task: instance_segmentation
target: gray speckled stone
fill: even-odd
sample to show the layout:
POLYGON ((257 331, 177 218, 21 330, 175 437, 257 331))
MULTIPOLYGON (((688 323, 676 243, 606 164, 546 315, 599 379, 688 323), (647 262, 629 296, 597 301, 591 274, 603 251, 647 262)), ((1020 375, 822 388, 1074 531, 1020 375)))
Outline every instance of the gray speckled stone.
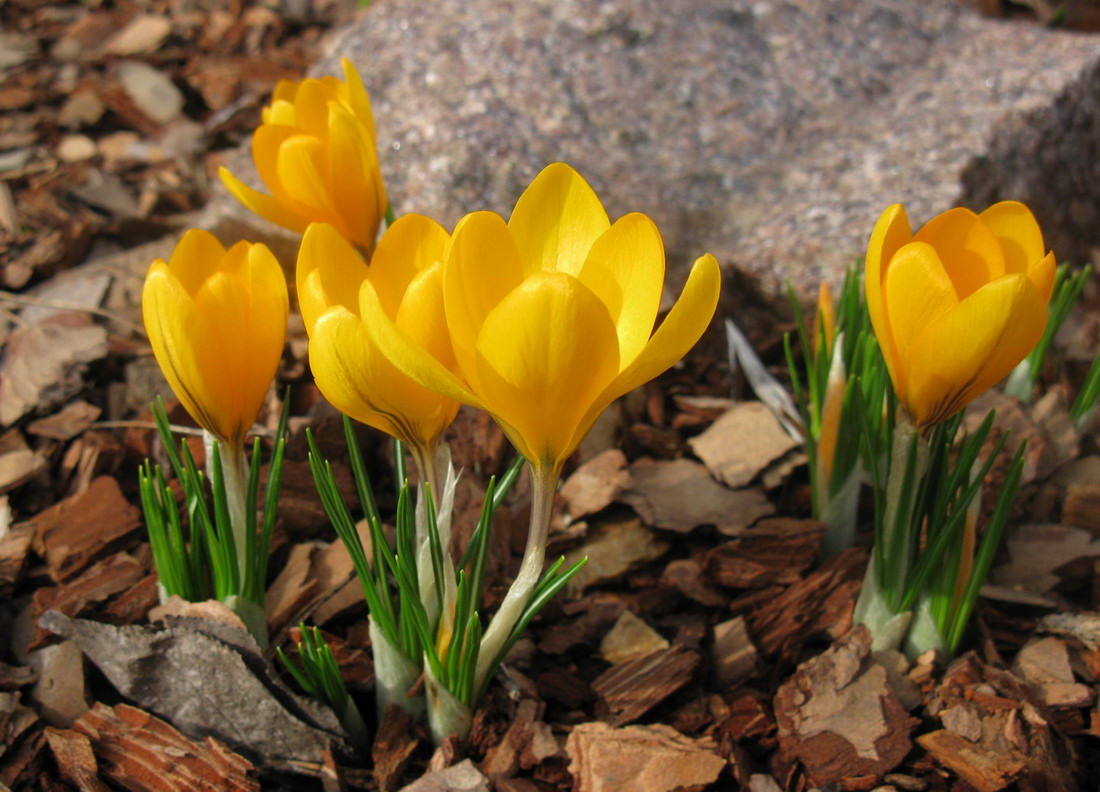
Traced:
MULTIPOLYGON (((549 161, 567 160, 592 183, 614 217, 635 209, 651 215, 662 229, 674 272, 705 251, 757 277, 766 292, 776 293, 786 277, 807 293, 824 277, 836 282, 843 268, 861 254, 874 222, 885 205, 902 200, 916 224, 960 201, 1016 197, 1033 203, 1060 257, 1081 255, 1097 238, 1097 141, 1100 38, 982 19, 949 0, 445 0, 385 0, 333 39, 329 57, 314 73, 338 73, 337 57, 348 56, 359 66, 373 98, 385 175, 398 212, 420 211, 451 225, 466 211, 487 208, 506 214, 527 182, 549 161), (1073 204, 1066 207, 1061 174, 1073 174, 1073 204)), ((241 215, 221 193, 207 218, 241 215)))

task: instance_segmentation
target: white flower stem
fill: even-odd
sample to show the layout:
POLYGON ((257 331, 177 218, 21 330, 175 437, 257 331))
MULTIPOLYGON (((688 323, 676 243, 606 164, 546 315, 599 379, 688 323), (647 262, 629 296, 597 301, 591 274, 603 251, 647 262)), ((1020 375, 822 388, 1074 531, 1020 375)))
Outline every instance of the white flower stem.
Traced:
POLYGON ((473 690, 477 691, 481 689, 508 637, 527 604, 542 572, 546 546, 559 472, 555 465, 542 468, 532 465, 533 483, 533 496, 527 545, 519 570, 500 607, 492 619, 481 641, 473 690))
POLYGON ((424 673, 425 693, 428 704, 428 718, 434 744, 438 746, 449 736, 457 736, 463 740, 468 736, 472 725, 473 711, 441 684, 433 674, 429 664, 424 662, 424 673))
POLYGON ((368 619, 372 652, 375 668, 376 702, 379 721, 382 717, 388 705, 393 704, 415 716, 423 712, 424 702, 422 697, 409 697, 408 692, 415 684, 421 672, 420 667, 408 658, 386 638, 383 630, 379 628, 373 617, 368 619))
POLYGON ((248 462, 242 445, 232 445, 204 430, 203 434, 206 457, 207 476, 212 485, 214 480, 213 471, 213 444, 217 440, 218 444, 230 523, 241 586, 243 588, 248 572, 249 559, 246 557, 247 505, 247 489, 249 477, 248 462))

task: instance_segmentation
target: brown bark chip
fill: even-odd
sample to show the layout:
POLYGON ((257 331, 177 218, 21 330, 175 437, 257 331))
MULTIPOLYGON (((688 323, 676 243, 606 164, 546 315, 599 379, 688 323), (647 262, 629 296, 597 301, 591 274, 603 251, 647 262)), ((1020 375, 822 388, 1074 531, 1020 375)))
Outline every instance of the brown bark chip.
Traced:
POLYGON ((675 646, 630 659, 612 667, 593 681, 591 687, 603 700, 610 712, 610 721, 615 725, 620 726, 638 718, 689 682, 700 660, 698 653, 683 647, 675 646))
POLYGON ((626 455, 620 450, 616 448, 605 451, 582 465, 566 480, 560 492, 566 502, 569 515, 574 519, 598 512, 612 503, 631 485, 631 477, 627 467, 626 455))
POLYGON ((46 739, 57 763, 62 779, 74 785, 81 792, 110 792, 108 786, 98 779, 98 766, 90 741, 85 735, 72 731, 51 728, 45 730, 46 739))
POLYGON ((693 740, 665 725, 631 726, 617 729, 605 723, 584 723, 574 728, 567 741, 566 751, 572 760, 569 769, 573 776, 575 792, 666 792, 713 783, 725 767, 726 761, 717 755, 714 743, 708 739, 693 740))
POLYGON ((387 707, 377 732, 372 750, 372 756, 374 763, 374 776, 381 792, 391 792, 397 789, 402 776, 419 742, 413 729, 414 721, 413 716, 399 707, 391 704, 387 707))
POLYGON ((65 582, 85 568, 93 561, 136 540, 142 527, 141 512, 126 500, 115 477, 102 476, 95 479, 84 492, 64 500, 39 514, 34 520, 36 532, 34 549, 46 559, 51 577, 58 582, 65 582))
POLYGON ((706 563, 706 571, 720 585, 732 588, 757 588, 776 583, 788 584, 800 581, 805 570, 810 567, 820 551, 825 524, 816 521, 785 518, 764 519, 747 530, 738 538, 722 544, 709 553, 706 563))
POLYGON ((98 762, 100 777, 129 790, 155 792, 258 792, 260 786, 252 776, 254 767, 246 759, 230 751, 220 742, 208 737, 200 741, 188 739, 167 723, 139 709, 122 704, 112 708, 99 703, 74 724, 72 731, 89 739, 98 762))
POLYGON ((33 538, 34 528, 33 524, 29 522, 14 526, 0 537, 0 599, 7 599, 11 594, 15 585, 21 579, 33 538))
POLYGON ((870 633, 860 626, 821 655, 801 665, 793 676, 779 688, 774 703, 780 747, 780 759, 786 764, 796 760, 805 766, 810 781, 816 785, 824 785, 855 777, 879 777, 896 767, 910 750, 909 733, 916 721, 908 716, 889 683, 886 670, 870 659, 870 633))

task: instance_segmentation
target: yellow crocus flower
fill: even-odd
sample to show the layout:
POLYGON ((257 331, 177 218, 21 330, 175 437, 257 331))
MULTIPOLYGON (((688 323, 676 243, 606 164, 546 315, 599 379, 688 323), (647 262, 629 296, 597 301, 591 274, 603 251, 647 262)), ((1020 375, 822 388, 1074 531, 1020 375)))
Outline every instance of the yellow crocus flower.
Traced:
POLYGON ((142 302, 144 324, 157 361, 176 396, 199 425, 222 441, 229 453, 240 448, 261 407, 280 360, 285 337, 288 306, 286 282, 278 262, 265 246, 241 241, 227 251, 211 233, 193 228, 183 236, 167 262, 160 258, 151 265, 144 284, 142 302))
POLYGON ((218 172, 227 189, 249 209, 277 225, 302 233, 310 222, 328 222, 357 247, 367 252, 373 247, 387 203, 376 147, 375 129, 368 95, 355 68, 347 59, 343 59, 344 81, 330 76, 298 82, 283 80, 276 85, 271 104, 262 110, 262 124, 256 129, 252 141, 253 158, 260 177, 272 194, 268 195, 250 188, 223 167, 218 172))
POLYGON ((600 414, 616 398, 658 375, 679 360, 704 332, 716 308, 721 278, 717 261, 709 254, 696 260, 682 294, 660 327, 654 331, 665 275, 663 242, 654 223, 643 214, 628 214, 612 224, 594 191, 573 168, 559 162, 544 169, 521 196, 509 221, 487 210, 468 215, 457 224, 442 276, 447 325, 458 369, 457 375, 400 332, 388 317, 381 293, 365 286, 361 294, 364 323, 394 364, 427 387, 456 400, 482 407, 494 416, 517 449, 537 468, 557 473, 600 414))
POLYGON ((360 307, 360 293, 369 283, 370 293, 394 327, 446 371, 456 367, 444 315, 442 270, 451 236, 436 222, 419 214, 405 215, 385 232, 368 265, 334 227, 322 223, 311 224, 304 234, 298 260, 297 275, 298 297, 309 340, 310 364, 319 389, 335 407, 355 419, 385 432, 407 443, 419 462, 430 469, 433 462, 432 447, 457 414, 458 403, 425 388, 395 368, 368 334, 360 307))
POLYGON ((628 214, 612 224, 593 189, 571 167, 557 162, 544 169, 521 196, 508 222, 490 211, 470 213, 457 224, 442 275, 443 301, 457 371, 452 371, 400 329, 384 308, 384 295, 366 281, 359 295, 363 322, 372 338, 396 366, 421 384, 449 398, 483 408, 492 415, 534 470, 531 519, 525 553, 514 581, 482 637, 473 689, 480 689, 534 589, 542 569, 555 488, 562 467, 602 411, 616 398, 660 374, 680 359, 705 331, 717 306, 721 277, 717 262, 709 253, 696 260, 682 293, 662 324, 654 332, 665 276, 664 248, 657 227, 644 214, 628 214))
POLYGON ((897 395, 919 430, 950 417, 1008 374, 1032 350, 1044 331, 1055 272, 1054 254, 1046 251, 1040 229, 1029 209, 1021 203, 1008 201, 995 204, 979 214, 960 207, 939 214, 913 235, 902 205, 890 205, 877 221, 867 249, 865 279, 867 306, 897 395))

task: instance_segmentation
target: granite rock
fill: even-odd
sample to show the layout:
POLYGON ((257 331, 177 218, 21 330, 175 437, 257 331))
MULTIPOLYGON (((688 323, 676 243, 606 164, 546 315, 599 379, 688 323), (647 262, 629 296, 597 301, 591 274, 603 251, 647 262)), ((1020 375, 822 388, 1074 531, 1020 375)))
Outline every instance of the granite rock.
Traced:
MULTIPOLYGON (((756 0, 386 0, 332 38, 329 54, 312 73, 338 73, 341 55, 356 62, 372 96, 386 181, 398 212, 424 212, 451 226, 465 212, 487 207, 506 215, 523 188, 548 161, 567 160, 591 182, 614 217, 636 209, 652 216, 663 232, 674 283, 698 254, 712 251, 723 264, 751 274, 768 294, 778 293, 786 277, 808 295, 823 277, 834 282, 861 253, 878 214, 890 203, 903 201, 915 225, 959 201, 981 208, 992 199, 1014 197, 1032 203, 1059 257, 1081 259, 1100 234, 1097 212, 1100 36, 1073 34, 982 18, 952 0, 756 0)), ((216 229, 231 221, 255 237, 272 232, 269 225, 248 219, 222 189, 205 217, 216 229)), ((255 178, 244 150, 233 170, 255 178)))

